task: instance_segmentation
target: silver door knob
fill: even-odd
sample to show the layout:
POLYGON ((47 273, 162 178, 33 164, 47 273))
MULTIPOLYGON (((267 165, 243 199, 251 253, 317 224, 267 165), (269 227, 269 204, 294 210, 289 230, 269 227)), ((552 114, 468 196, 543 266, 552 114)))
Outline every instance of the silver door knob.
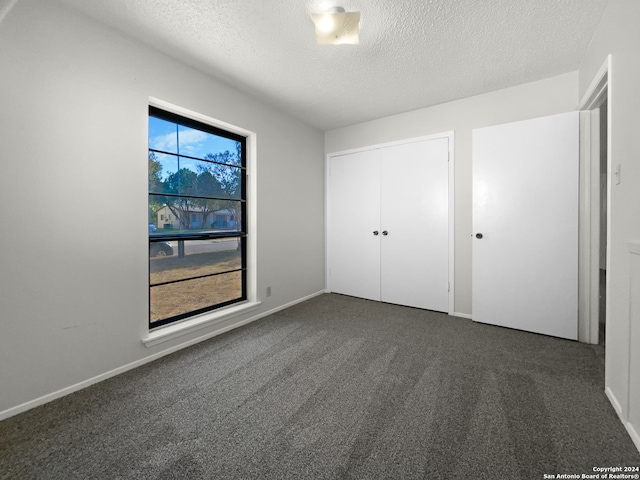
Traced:
POLYGON ((387 236, 388 234, 388 230, 387 232, 386 230, 382 232, 383 237, 384 236, 387 236))
POLYGON ((375 236, 379 235, 379 233, 376 229, 376 231, 373 231, 373 235, 375 236))

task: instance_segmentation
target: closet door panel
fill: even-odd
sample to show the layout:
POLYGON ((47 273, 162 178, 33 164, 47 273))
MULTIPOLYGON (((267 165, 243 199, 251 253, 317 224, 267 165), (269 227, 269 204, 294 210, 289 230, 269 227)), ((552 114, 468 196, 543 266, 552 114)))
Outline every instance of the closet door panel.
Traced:
POLYGON ((381 171, 381 233, 386 231, 387 235, 381 236, 381 299, 386 302, 440 311, 448 312, 448 139, 440 138, 393 146, 380 149, 381 171))
POLYGON ((333 157, 330 164, 328 215, 328 252, 330 260, 329 273, 329 291, 380 301, 380 234, 373 234, 380 231, 380 168, 378 150, 372 150, 333 157))

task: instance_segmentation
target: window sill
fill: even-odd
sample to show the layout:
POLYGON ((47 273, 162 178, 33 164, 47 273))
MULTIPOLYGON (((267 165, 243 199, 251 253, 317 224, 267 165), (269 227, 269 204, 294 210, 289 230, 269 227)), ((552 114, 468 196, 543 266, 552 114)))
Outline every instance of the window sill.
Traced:
POLYGON ((217 324, 234 317, 242 315, 257 309, 262 302, 249 302, 224 308, 211 313, 201 315, 192 319, 186 320, 150 331, 146 337, 142 339, 142 343, 147 347, 151 347, 217 324))

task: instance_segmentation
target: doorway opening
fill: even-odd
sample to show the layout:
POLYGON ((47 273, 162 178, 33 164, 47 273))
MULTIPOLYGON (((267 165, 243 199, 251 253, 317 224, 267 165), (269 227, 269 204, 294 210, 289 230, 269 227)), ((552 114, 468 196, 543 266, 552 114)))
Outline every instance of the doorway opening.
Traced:
POLYGON ((598 316, 598 343, 603 349, 602 355, 604 355, 606 333, 607 273, 607 234, 608 216, 607 212, 608 198, 608 161, 607 152, 608 122, 607 113, 608 101, 605 93, 604 99, 598 107, 599 111, 599 142, 600 146, 599 165, 599 189, 597 193, 599 206, 599 238, 598 255, 599 277, 599 288, 598 297, 599 301, 598 316))
POLYGON ((584 96, 580 103, 581 117, 581 146, 580 239, 579 312, 579 341, 592 344, 604 363, 608 314, 609 283, 607 278, 610 211, 610 192, 611 174, 609 142, 609 115, 608 88, 611 57, 608 56, 584 96))

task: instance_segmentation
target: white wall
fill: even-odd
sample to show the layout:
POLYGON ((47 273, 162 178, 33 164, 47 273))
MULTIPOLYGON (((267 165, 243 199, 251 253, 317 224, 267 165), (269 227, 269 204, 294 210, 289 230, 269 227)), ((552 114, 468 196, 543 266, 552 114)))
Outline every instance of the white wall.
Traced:
POLYGON ((472 314, 471 269, 472 198, 471 130, 477 128, 576 110, 578 101, 577 90, 577 72, 575 72, 539 81, 389 117, 326 132, 325 139, 325 150, 326 154, 349 149, 453 130, 455 134, 455 313, 467 315, 472 314))
POLYGON ((4 3, 0 28, 0 129, 1 145, 0 204, 2 224, 0 231, 0 418, 49 398, 57 392, 117 370, 214 331, 212 327, 148 349, 140 340, 147 332, 148 311, 147 262, 147 106, 151 96, 255 132, 258 149, 258 293, 271 284, 273 294, 252 315, 263 313, 324 290, 324 165, 322 133, 133 40, 51 0, 19 0, 7 15, 4 3), (110 219, 114 227, 105 230, 103 219, 110 219))
POLYGON ((610 291, 606 337, 606 385, 608 394, 639 449, 640 443, 640 337, 640 311, 635 303, 640 300, 638 279, 633 282, 631 267, 633 263, 628 241, 640 241, 640 31, 637 24, 640 17, 640 3, 636 0, 610 0, 579 71, 579 95, 583 96, 608 54, 612 55, 608 98, 610 114, 609 120, 610 164, 621 167, 621 183, 611 185, 610 220, 610 261, 607 273, 610 291))

